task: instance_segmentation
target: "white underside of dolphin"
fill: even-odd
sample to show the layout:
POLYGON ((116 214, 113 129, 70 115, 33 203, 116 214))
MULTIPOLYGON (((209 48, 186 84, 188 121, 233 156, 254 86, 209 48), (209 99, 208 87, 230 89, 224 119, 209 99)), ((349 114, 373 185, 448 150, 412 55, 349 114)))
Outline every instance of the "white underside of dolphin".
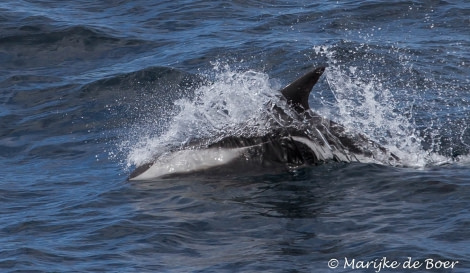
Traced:
POLYGON ((229 149, 225 148, 215 148, 192 150, 183 150, 160 156, 149 169, 137 176, 130 179, 131 180, 145 180, 176 174, 181 174, 188 173, 210 169, 219 166, 225 165, 240 157, 248 147, 244 147, 242 148, 233 148, 229 149))

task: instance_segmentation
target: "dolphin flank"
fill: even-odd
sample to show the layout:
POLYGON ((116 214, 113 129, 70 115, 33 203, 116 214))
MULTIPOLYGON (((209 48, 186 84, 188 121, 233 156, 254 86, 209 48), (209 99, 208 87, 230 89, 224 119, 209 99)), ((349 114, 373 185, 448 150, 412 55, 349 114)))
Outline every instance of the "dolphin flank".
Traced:
POLYGON ((272 118, 268 122, 272 130, 260 136, 225 136, 210 144, 193 143, 182 149, 157 157, 153 161, 137 167, 129 176, 129 180, 144 180, 161 177, 195 173, 225 174, 231 172, 257 171, 261 172, 272 171, 281 171, 303 166, 316 165, 333 161, 338 162, 369 162, 396 165, 399 163, 399 158, 377 143, 360 134, 350 132, 341 125, 317 114, 310 109, 308 99, 311 91, 325 70, 325 67, 319 67, 308 72, 281 90, 283 106, 272 103, 268 109, 272 118))

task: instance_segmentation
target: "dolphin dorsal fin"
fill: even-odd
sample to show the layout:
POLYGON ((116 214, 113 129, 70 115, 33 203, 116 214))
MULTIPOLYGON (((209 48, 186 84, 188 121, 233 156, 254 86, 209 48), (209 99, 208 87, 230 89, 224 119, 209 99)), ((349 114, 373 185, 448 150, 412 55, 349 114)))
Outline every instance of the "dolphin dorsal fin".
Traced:
POLYGON ((308 99, 311 91, 313 87, 323 73, 326 67, 319 67, 312 70, 296 80, 281 90, 281 92, 291 106, 299 112, 303 112, 309 109, 308 99))

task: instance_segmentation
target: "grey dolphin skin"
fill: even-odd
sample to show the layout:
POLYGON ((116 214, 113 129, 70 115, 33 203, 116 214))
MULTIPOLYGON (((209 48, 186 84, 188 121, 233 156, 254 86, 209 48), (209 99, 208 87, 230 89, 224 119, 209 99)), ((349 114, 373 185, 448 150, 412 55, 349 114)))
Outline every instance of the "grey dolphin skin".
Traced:
POLYGON ((272 104, 267 110, 270 117, 267 122, 272 130, 263 135, 250 137, 244 136, 225 136, 210 144, 193 144, 184 149, 176 151, 157 158, 152 162, 137 167, 130 176, 130 180, 141 180, 178 175, 202 173, 207 174, 226 174, 226 173, 283 171, 298 167, 322 164, 329 162, 364 162, 398 164, 399 158, 377 143, 360 134, 349 132, 344 126, 320 116, 311 110, 308 103, 310 92, 325 70, 325 67, 319 67, 308 72, 281 90, 283 105, 272 104))

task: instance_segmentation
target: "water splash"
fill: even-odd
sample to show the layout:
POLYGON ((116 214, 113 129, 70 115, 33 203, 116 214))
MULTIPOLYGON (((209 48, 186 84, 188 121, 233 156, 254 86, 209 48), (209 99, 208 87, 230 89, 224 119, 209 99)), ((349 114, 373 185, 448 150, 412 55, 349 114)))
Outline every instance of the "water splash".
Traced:
MULTIPOLYGON (((174 105, 178 108, 177 114, 169 113, 171 116, 169 126, 164 133, 156 136, 147 133, 134 143, 126 142, 122 146, 129 150, 126 162, 127 167, 134 165, 140 165, 151 160, 156 156, 185 145, 195 139, 213 139, 221 135, 247 135, 251 134, 259 135, 268 130, 264 123, 258 118, 265 110, 267 103, 275 99, 279 94, 279 86, 277 82, 270 79, 267 74, 251 70, 240 71, 233 69, 228 65, 217 62, 214 66, 212 72, 206 74, 214 73, 213 79, 210 83, 200 86, 195 92, 194 99, 183 98, 175 101, 174 105)), ((167 115, 163 111, 160 115, 167 115)))
MULTIPOLYGON (((379 143, 398 156, 402 161, 403 165, 411 167, 424 167, 430 165, 438 165, 452 162, 451 158, 438 154, 435 149, 427 150, 423 148, 424 140, 417 128, 414 121, 415 115, 413 106, 417 103, 413 95, 416 90, 406 90, 411 95, 404 101, 402 96, 397 99, 388 84, 383 84, 391 79, 384 79, 382 74, 367 73, 368 68, 354 66, 350 63, 339 60, 337 50, 332 46, 318 46, 314 48, 315 53, 326 56, 329 66, 325 73, 327 82, 334 99, 333 103, 324 99, 322 104, 331 106, 327 109, 319 109, 321 113, 343 124, 347 129, 364 134, 371 139, 379 143)), ((399 54, 401 64, 406 68, 409 64, 409 57, 399 54)), ((365 44, 361 44, 352 51, 364 51, 365 44)), ((433 133, 438 134, 434 129, 426 128, 433 133)), ((365 48, 366 53, 373 50, 369 48, 365 48)))
MULTIPOLYGON (((421 117, 415 109, 424 99, 416 94, 421 91, 413 84, 414 78, 404 83, 394 83, 387 73, 380 71, 380 63, 384 64, 390 61, 378 56, 372 57, 375 49, 366 44, 358 44, 356 48, 347 49, 352 56, 347 62, 339 57, 345 46, 319 46, 313 48, 315 54, 326 57, 328 65, 324 79, 328 90, 320 91, 320 107, 313 107, 314 111, 343 125, 352 132, 360 133, 382 145, 400 158, 404 166, 421 168, 426 166, 444 164, 453 162, 454 158, 440 154, 441 144, 437 141, 439 133, 431 120, 429 127, 419 128, 415 121, 421 117), (353 64, 360 58, 373 61, 361 62, 361 66, 353 64), (322 95, 331 92, 330 98, 322 95)), ((270 101, 278 102, 280 83, 272 79, 265 73, 249 70, 234 69, 226 64, 215 62, 212 70, 204 74, 211 81, 198 87, 195 91, 195 97, 174 100, 175 111, 171 112, 160 111, 168 125, 160 134, 149 133, 158 130, 157 122, 154 128, 146 128, 137 139, 129 139, 120 145, 127 150, 126 166, 130 167, 148 162, 154 158, 184 146, 196 139, 206 139, 213 142, 219 137, 230 135, 261 135, 269 131, 265 113, 270 101)), ((412 74, 414 70, 411 57, 404 53, 397 47, 392 46, 390 50, 394 50, 403 75, 412 74)), ((461 161, 469 157, 461 156, 461 161)))

